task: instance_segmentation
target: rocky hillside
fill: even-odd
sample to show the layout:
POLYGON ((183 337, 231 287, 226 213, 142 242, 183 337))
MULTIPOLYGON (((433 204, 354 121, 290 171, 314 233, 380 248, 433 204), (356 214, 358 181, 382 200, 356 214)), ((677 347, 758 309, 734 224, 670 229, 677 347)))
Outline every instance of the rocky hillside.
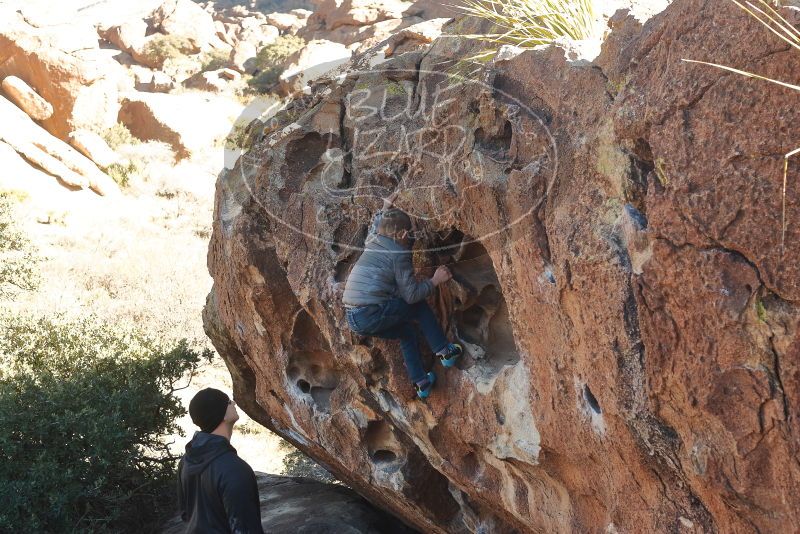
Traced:
MULTIPOLYGON (((798 189, 791 180, 786 199, 789 219, 785 249, 781 249, 781 182, 784 156, 800 139, 796 92, 680 61, 685 58, 715 61, 789 81, 800 68, 800 57, 731 3, 705 0, 677 0, 646 22, 623 12, 614 16, 600 54, 592 60, 555 46, 529 52, 506 49, 476 70, 463 60, 477 53, 477 43, 448 34, 431 42, 415 32, 401 32, 358 55, 343 76, 319 81, 270 123, 251 125, 249 152, 218 180, 209 265, 215 283, 205 309, 206 329, 233 374, 237 400, 251 416, 307 452, 356 490, 424 532, 788 532, 800 524, 800 425, 800 299, 798 189), (428 275, 435 264, 448 263, 456 276, 431 299, 449 334, 466 342, 469 354, 455 369, 436 368, 440 381, 427 403, 414 400, 396 343, 353 336, 347 329, 339 294, 382 196, 403 189, 399 202, 426 232, 415 252, 416 267, 428 275)), ((480 31, 462 18, 445 25, 446 34, 480 31)), ((325 17, 328 31, 347 25, 325 17)))
MULTIPOLYGON (((0 7, 0 158, 14 172, 0 180, 3 189, 23 189, 37 196, 42 194, 29 184, 56 183, 72 191, 90 189, 101 195, 118 194, 133 173, 146 177, 147 151, 119 145, 119 128, 134 140, 165 144, 172 160, 201 159, 213 151, 221 168, 223 140, 236 137, 237 121, 245 122, 276 106, 276 99, 302 89, 308 81, 349 60, 353 53, 382 40, 398 30, 419 25, 443 9, 432 2, 357 2, 353 5, 332 1, 298 2, 316 9, 291 9, 292 2, 286 2, 287 12, 266 12, 240 5, 186 0, 149 0, 138 2, 75 0, 60 3, 12 0, 0 7)), ((430 34, 447 19, 424 30, 430 34)))

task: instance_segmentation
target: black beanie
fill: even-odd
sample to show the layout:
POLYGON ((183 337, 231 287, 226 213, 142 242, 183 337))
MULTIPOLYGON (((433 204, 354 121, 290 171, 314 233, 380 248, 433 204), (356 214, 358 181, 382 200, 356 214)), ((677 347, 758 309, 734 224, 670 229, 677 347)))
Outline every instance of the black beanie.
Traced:
POLYGON ((204 432, 209 433, 213 431, 223 420, 226 413, 229 402, 229 396, 222 391, 212 388, 207 388, 198 392, 191 400, 189 406, 189 413, 193 422, 204 432))

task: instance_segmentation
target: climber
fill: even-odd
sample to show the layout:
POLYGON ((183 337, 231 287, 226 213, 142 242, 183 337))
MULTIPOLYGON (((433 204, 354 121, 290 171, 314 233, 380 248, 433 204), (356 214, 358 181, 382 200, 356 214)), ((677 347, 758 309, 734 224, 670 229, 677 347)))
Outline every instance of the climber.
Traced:
POLYGON ((188 523, 186 533, 223 532, 241 534, 263 534, 257 482, 252 468, 243 460, 239 458, 230 442, 234 424, 239 418, 234 401, 223 392, 213 388, 206 388, 197 393, 189 403, 189 412, 192 420, 200 429, 186 446, 186 454, 181 458, 178 468, 178 497, 182 520, 188 523))
POLYGON ((459 344, 449 343, 435 316, 425 300, 437 286, 450 280, 452 275, 445 265, 438 267, 432 278, 417 282, 414 274, 411 249, 416 236, 410 217, 403 211, 393 207, 398 191, 384 200, 383 209, 376 214, 366 240, 364 250, 348 277, 343 297, 349 328, 357 334, 387 339, 399 339, 407 371, 419 398, 425 399, 429 396, 436 379, 435 372, 425 372, 417 340, 416 329, 412 321, 418 322, 430 349, 436 353, 445 367, 453 367, 464 350, 459 344))

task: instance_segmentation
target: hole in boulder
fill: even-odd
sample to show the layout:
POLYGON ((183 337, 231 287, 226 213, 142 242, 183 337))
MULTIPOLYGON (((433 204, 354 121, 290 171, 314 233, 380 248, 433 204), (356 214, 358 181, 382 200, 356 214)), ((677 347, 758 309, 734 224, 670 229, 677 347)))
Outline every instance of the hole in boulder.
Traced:
POLYGON ((350 256, 344 260, 338 262, 335 267, 334 277, 334 281, 340 283, 344 283, 347 279, 352 268, 355 262, 350 261, 350 256))
POLYGON ((395 436, 391 426, 384 421, 380 420, 369 422, 363 438, 368 454, 371 460, 377 463, 388 463, 397 460, 402 448, 399 442, 395 436))
POLYGON ((462 471, 466 477, 471 478, 477 475, 480 468, 480 462, 474 452, 471 452, 462 458, 462 471))
POLYGON ((513 129, 511 123, 506 120, 502 126, 502 129, 498 128, 494 131, 488 131, 481 127, 476 130, 474 135, 476 147, 487 153, 494 159, 504 159, 508 157, 508 153, 511 147, 513 135, 513 129))
POLYGON ((592 411, 596 414, 602 414, 601 409, 599 404, 596 398, 592 392, 588 385, 584 385, 583 392, 584 398, 586 402, 592 411))
POLYGON ((452 285, 453 297, 452 321, 459 337, 467 343, 467 350, 479 365, 484 365, 492 372, 496 372, 506 365, 514 365, 520 360, 507 307, 491 257, 485 247, 478 242, 470 242, 469 236, 465 236, 456 253, 450 257, 451 268, 456 284, 452 285))
POLYGON ((284 181, 284 185, 278 192, 280 200, 286 201, 291 195, 301 192, 310 172, 321 163, 321 158, 328 148, 336 146, 339 137, 332 134, 321 135, 316 132, 310 132, 301 138, 290 141, 287 145, 285 159, 280 171, 284 181))
POLYGON ((301 309, 295 318, 289 349, 289 359, 286 372, 290 381, 295 383, 302 393, 310 396, 316 409, 326 413, 330 412, 331 395, 339 383, 339 375, 340 371, 336 365, 334 358, 327 341, 318 327, 306 310, 301 309))
POLYGON ((380 463, 387 463, 395 461, 397 459, 397 455, 393 452, 388 450, 378 450, 373 453, 372 456, 373 461, 380 463))
POLYGON ((334 276, 335 282, 345 282, 349 274, 359 255, 358 250, 362 249, 367 235, 368 229, 366 225, 357 225, 349 221, 340 225, 334 233, 333 238, 332 249, 337 255, 337 262, 335 268, 334 276))
MULTIPOLYGON (((403 494, 412 498, 432 514, 440 525, 448 525, 461 509, 450 491, 450 480, 434 468, 426 457, 416 445, 411 442, 407 460, 404 465, 403 472, 406 483, 402 489, 403 494)), ((445 526, 444 531, 450 531, 445 526)))
POLYGON ((328 411, 330 406, 330 399, 334 388, 316 387, 311 387, 309 392, 316 405, 321 407, 324 411, 328 411))

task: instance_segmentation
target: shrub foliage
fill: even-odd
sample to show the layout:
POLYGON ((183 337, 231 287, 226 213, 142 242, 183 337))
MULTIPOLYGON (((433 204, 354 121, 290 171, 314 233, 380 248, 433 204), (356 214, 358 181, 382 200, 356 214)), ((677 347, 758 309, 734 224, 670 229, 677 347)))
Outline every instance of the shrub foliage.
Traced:
POLYGON ((251 88, 262 93, 269 92, 274 85, 278 82, 279 78, 283 71, 283 66, 287 58, 295 52, 301 49, 305 44, 305 40, 300 37, 292 35, 285 35, 279 37, 272 43, 262 48, 258 53, 256 57, 256 62, 257 74, 248 82, 251 88))
POLYGON ((13 295, 18 289, 33 290, 38 286, 39 278, 37 267, 39 260, 30 242, 18 229, 14 214, 13 203, 9 195, 0 193, 0 298, 7 298, 13 295))
POLYGON ((0 532, 145 532, 154 530, 165 510, 173 508, 175 461, 162 437, 179 433, 175 419, 185 412, 174 392, 182 376, 196 368, 201 356, 182 342, 170 350, 135 332, 99 324, 94 320, 28 319, 1 317, 0 326, 0 434, 0 532))

